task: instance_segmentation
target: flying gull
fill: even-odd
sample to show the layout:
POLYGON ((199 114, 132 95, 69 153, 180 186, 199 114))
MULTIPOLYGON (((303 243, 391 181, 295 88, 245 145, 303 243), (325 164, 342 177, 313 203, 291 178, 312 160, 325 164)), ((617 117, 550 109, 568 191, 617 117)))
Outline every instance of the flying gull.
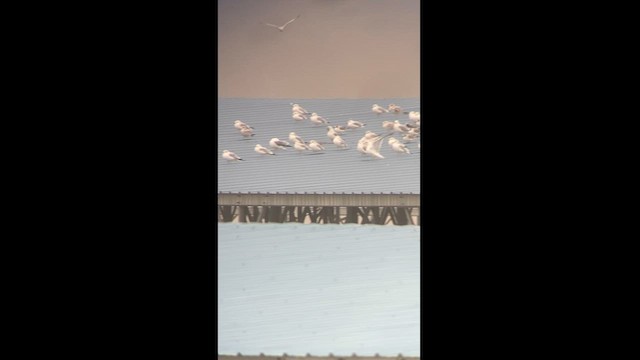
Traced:
POLYGON ((301 16, 299 14, 297 17, 288 21, 288 22, 281 26, 278 26, 273 24, 267 23, 262 23, 268 26, 274 27, 278 29, 281 32, 283 32, 286 26, 293 22, 294 21, 301 16))

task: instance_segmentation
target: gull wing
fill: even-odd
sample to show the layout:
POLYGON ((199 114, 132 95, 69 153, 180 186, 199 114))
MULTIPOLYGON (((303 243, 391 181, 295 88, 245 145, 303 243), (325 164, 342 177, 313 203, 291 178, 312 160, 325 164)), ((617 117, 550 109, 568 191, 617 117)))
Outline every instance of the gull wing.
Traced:
POLYGON ((294 21, 301 16, 299 14, 296 18, 292 19, 286 23, 282 26, 283 28, 287 26, 289 24, 294 21))

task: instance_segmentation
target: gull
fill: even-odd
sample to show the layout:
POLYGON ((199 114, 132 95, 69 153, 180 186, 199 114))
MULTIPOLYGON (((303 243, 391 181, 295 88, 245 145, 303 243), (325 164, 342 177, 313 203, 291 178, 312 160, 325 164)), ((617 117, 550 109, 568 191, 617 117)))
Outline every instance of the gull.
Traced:
POLYGON ((327 131, 328 129, 327 136, 332 140, 338 135, 335 130, 332 126, 327 126, 327 131))
POLYGON ((245 123, 240 120, 235 120, 234 123, 234 127, 240 130, 243 128, 249 128, 253 129, 254 128, 245 123))
POLYGON ((294 132, 290 132, 289 136, 289 140, 292 142, 300 142, 304 144, 304 142, 302 138, 295 134, 297 133, 294 132))
POLYGON ((283 32, 286 26, 293 22, 294 21, 301 16, 299 14, 297 17, 288 21, 288 22, 281 26, 278 26, 273 24, 267 23, 263 23, 263 24, 277 28, 280 32, 283 32))
POLYGON ((377 136, 365 140, 365 144, 363 146, 365 153, 373 157, 381 159, 385 157, 379 153, 382 142, 385 138, 392 135, 394 133, 390 133, 382 136, 377 136))
POLYGON ((292 104, 292 111, 295 112, 299 112, 305 114, 310 114, 308 111, 303 108, 298 104, 290 103, 291 106, 292 104))
POLYGON ((399 123, 399 120, 395 120, 393 126, 394 131, 399 132, 406 133, 410 131, 410 130, 406 125, 402 124, 399 123))
POLYGON ((358 128, 364 127, 367 124, 362 123, 362 122, 350 119, 347 124, 347 128, 353 129, 358 128))
POLYGON ((240 129, 240 133, 245 137, 249 137, 254 136, 253 131, 251 128, 247 127, 244 127, 240 129))
POLYGON ((320 144, 320 143, 315 140, 310 140, 309 143, 308 148, 313 151, 322 151, 326 149, 320 144))
POLYGON ((398 106, 394 104, 389 104, 388 107, 388 111, 391 112, 399 113, 402 112, 402 109, 398 106))
POLYGON ((334 130, 336 133, 337 134, 341 134, 345 132, 346 131, 346 127, 341 125, 336 125, 335 127, 334 125, 334 130))
POLYGON ((398 113, 409 114, 409 112, 403 110, 401 107, 394 104, 390 104, 389 107, 389 111, 393 111, 394 113, 398 113))
POLYGON ((272 138, 269 143, 270 146, 275 149, 281 149, 286 150, 286 147, 291 147, 291 146, 288 142, 280 140, 277 138, 272 138))
POLYGON ((393 130, 394 128, 394 122, 388 121, 383 121, 382 123, 382 127, 385 129, 389 130, 393 130))
POLYGON ((339 148, 345 149, 348 148, 348 147, 345 141, 341 136, 337 135, 333 138, 333 143, 339 148))
POLYGON ((416 140, 418 136, 418 134, 413 132, 408 132, 408 133, 404 135, 402 139, 406 142, 410 142, 416 140))
POLYGON ((410 120, 415 122, 420 121, 420 112, 416 111, 413 111, 409 112, 409 118, 410 120))
POLYGON ((295 140, 297 141, 294 142, 294 149, 295 149, 301 153, 302 151, 306 150, 310 150, 309 146, 304 143, 304 142, 295 140))
POLYGON ((388 110, 383 107, 382 107, 377 104, 373 104, 372 109, 372 111, 378 114, 379 115, 382 113, 388 113, 388 110))
POLYGON ((297 121, 299 121, 307 119, 307 116, 305 114, 298 112, 294 112, 292 116, 293 119, 297 121))
POLYGON ((223 150, 222 157, 227 160, 230 161, 236 161, 241 160, 239 161, 244 161, 244 160, 234 153, 228 150, 223 150))
POLYGON ((410 150, 402 143, 398 140, 393 137, 389 139, 388 143, 392 148, 394 151, 402 153, 410 154, 410 150))
POLYGON ((367 153, 368 139, 365 137, 364 137, 360 139, 357 144, 357 150, 363 154, 364 155, 368 154, 367 153))
POLYGON ((260 145, 261 144, 256 144, 256 145, 253 150, 260 154, 267 155, 275 155, 275 153, 267 148, 260 145))
POLYGON ((329 122, 324 118, 320 116, 316 113, 312 113, 310 119, 313 123, 318 124, 328 124, 329 122))
POLYGON ((379 136, 379 135, 371 131, 367 131, 363 137, 358 141, 357 146, 357 150, 363 154, 367 155, 367 150, 370 140, 375 138, 379 136))
POLYGON ((364 137, 368 139, 371 139, 375 137, 379 136, 379 135, 371 131, 366 131, 364 137))

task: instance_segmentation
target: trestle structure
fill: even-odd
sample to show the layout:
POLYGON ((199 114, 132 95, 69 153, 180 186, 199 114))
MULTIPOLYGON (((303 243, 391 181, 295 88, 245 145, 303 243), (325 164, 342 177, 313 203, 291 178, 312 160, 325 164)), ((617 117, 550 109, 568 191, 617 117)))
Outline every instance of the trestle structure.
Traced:
POLYGON ((345 223, 392 225, 420 225, 420 194, 353 194, 340 193, 322 194, 314 193, 310 194, 286 193, 218 193, 218 222, 246 222, 283 223, 287 222, 336 224, 345 223))

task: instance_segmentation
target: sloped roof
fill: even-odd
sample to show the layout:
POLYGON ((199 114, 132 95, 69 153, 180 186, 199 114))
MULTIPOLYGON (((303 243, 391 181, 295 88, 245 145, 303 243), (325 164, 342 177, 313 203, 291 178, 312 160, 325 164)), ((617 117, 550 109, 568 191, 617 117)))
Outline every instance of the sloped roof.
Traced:
POLYGON ((382 135, 388 132, 380 126, 384 120, 398 120, 402 123, 410 122, 407 114, 385 114, 377 116, 370 110, 374 102, 385 107, 393 102, 407 111, 420 111, 420 99, 251 99, 219 98, 218 103, 218 147, 216 152, 218 171, 218 192, 228 192, 333 193, 420 193, 420 150, 417 142, 407 144, 412 155, 394 153, 385 141, 380 151, 386 159, 376 159, 360 154, 356 149, 356 143, 368 129, 382 135), (326 126, 315 125, 308 120, 300 121, 293 120, 291 103, 297 103, 310 112, 315 112, 329 120, 332 125, 345 125, 350 118, 368 124, 364 128, 351 130, 342 135, 350 148, 346 150, 340 150, 328 139, 326 126), (326 152, 298 154, 294 149, 276 151, 276 156, 261 155, 253 151, 256 143, 268 147, 270 139, 274 137, 287 141, 292 130, 306 141, 313 139, 325 143, 326 152), (233 125, 235 120, 240 120, 254 127, 255 136, 245 139, 233 125), (229 163, 220 156, 225 149, 233 151, 245 160, 229 163))

